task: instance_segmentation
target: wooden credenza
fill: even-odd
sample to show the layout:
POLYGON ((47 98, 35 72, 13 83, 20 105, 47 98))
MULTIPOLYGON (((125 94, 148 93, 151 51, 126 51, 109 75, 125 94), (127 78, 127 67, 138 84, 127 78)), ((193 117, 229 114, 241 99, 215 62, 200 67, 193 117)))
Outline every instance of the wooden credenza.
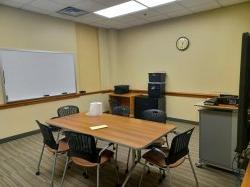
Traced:
MULTIPOLYGON (((113 100, 114 100, 118 102, 122 105, 129 107, 130 111, 130 117, 134 117, 134 102, 135 96, 143 95, 140 93, 135 93, 131 92, 129 93, 124 94, 120 94, 110 93, 109 96, 110 102, 111 104, 113 100)), ((110 107, 112 107, 111 105, 110 107)))

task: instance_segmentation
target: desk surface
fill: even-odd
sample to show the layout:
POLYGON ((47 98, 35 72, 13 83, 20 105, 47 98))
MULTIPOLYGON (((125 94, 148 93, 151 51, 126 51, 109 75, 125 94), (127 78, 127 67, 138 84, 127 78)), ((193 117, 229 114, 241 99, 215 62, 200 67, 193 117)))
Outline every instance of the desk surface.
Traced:
POLYGON ((131 118, 119 116, 108 114, 104 114, 100 116, 94 117, 87 116, 85 113, 76 114, 69 116, 48 120, 47 123, 53 125, 66 129, 91 135, 104 140, 123 145, 136 149, 141 149, 146 147, 159 138, 174 130, 176 128, 175 125, 169 124, 165 124, 149 121, 131 118), (95 130, 91 130, 90 127, 97 125, 108 125, 108 128, 101 129, 95 130))
POLYGON ((128 92, 130 93, 120 94, 110 93, 109 96, 122 97, 127 97, 128 98, 137 96, 142 95, 142 93, 138 93, 128 92))
POLYGON ((229 105, 221 104, 212 106, 214 105, 209 106, 211 105, 204 105, 203 101, 202 103, 199 103, 194 106, 196 106, 204 108, 212 109, 227 110, 233 110, 231 111, 236 110, 238 110, 238 107, 235 105, 229 105))
POLYGON ((250 161, 247 168, 247 169, 242 182, 241 187, 249 187, 250 185, 250 161))

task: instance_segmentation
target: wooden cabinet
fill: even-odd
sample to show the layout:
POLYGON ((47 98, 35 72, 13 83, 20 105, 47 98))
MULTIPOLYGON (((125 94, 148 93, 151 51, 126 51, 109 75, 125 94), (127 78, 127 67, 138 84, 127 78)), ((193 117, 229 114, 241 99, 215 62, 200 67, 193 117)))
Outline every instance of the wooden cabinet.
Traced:
MULTIPOLYGON (((110 103, 117 102, 121 105, 123 105, 129 107, 130 111, 130 117, 134 117, 134 100, 135 96, 143 95, 140 93, 132 93, 120 94, 110 93, 109 95, 110 103)), ((110 107, 112 107, 111 104, 110 107)))

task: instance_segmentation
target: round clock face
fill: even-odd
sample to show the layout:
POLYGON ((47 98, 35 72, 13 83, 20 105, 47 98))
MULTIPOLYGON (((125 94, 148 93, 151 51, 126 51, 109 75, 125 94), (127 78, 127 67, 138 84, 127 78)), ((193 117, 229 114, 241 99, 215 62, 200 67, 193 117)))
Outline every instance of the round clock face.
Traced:
POLYGON ((178 50, 182 51, 186 50, 189 46, 189 39, 185 37, 181 37, 177 39, 176 46, 178 50))

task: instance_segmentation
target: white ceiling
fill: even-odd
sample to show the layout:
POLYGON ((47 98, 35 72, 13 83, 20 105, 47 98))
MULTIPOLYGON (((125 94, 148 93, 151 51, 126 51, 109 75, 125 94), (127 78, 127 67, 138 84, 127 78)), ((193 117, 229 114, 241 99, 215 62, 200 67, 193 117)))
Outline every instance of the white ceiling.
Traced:
POLYGON ((91 12, 95 11, 115 5, 128 1, 129 0, 0 0, 0 4, 18 8, 30 11, 39 13, 70 20, 87 24, 99 27, 117 29, 121 29, 144 24, 157 21, 191 14, 203 11, 219 8, 230 5, 245 2, 250 0, 178 0, 175 2, 160 6, 147 9, 147 10, 131 14, 110 19, 91 13, 77 17, 72 17, 65 15, 58 14, 57 11, 64 8, 68 6, 72 6, 83 10, 91 12))

